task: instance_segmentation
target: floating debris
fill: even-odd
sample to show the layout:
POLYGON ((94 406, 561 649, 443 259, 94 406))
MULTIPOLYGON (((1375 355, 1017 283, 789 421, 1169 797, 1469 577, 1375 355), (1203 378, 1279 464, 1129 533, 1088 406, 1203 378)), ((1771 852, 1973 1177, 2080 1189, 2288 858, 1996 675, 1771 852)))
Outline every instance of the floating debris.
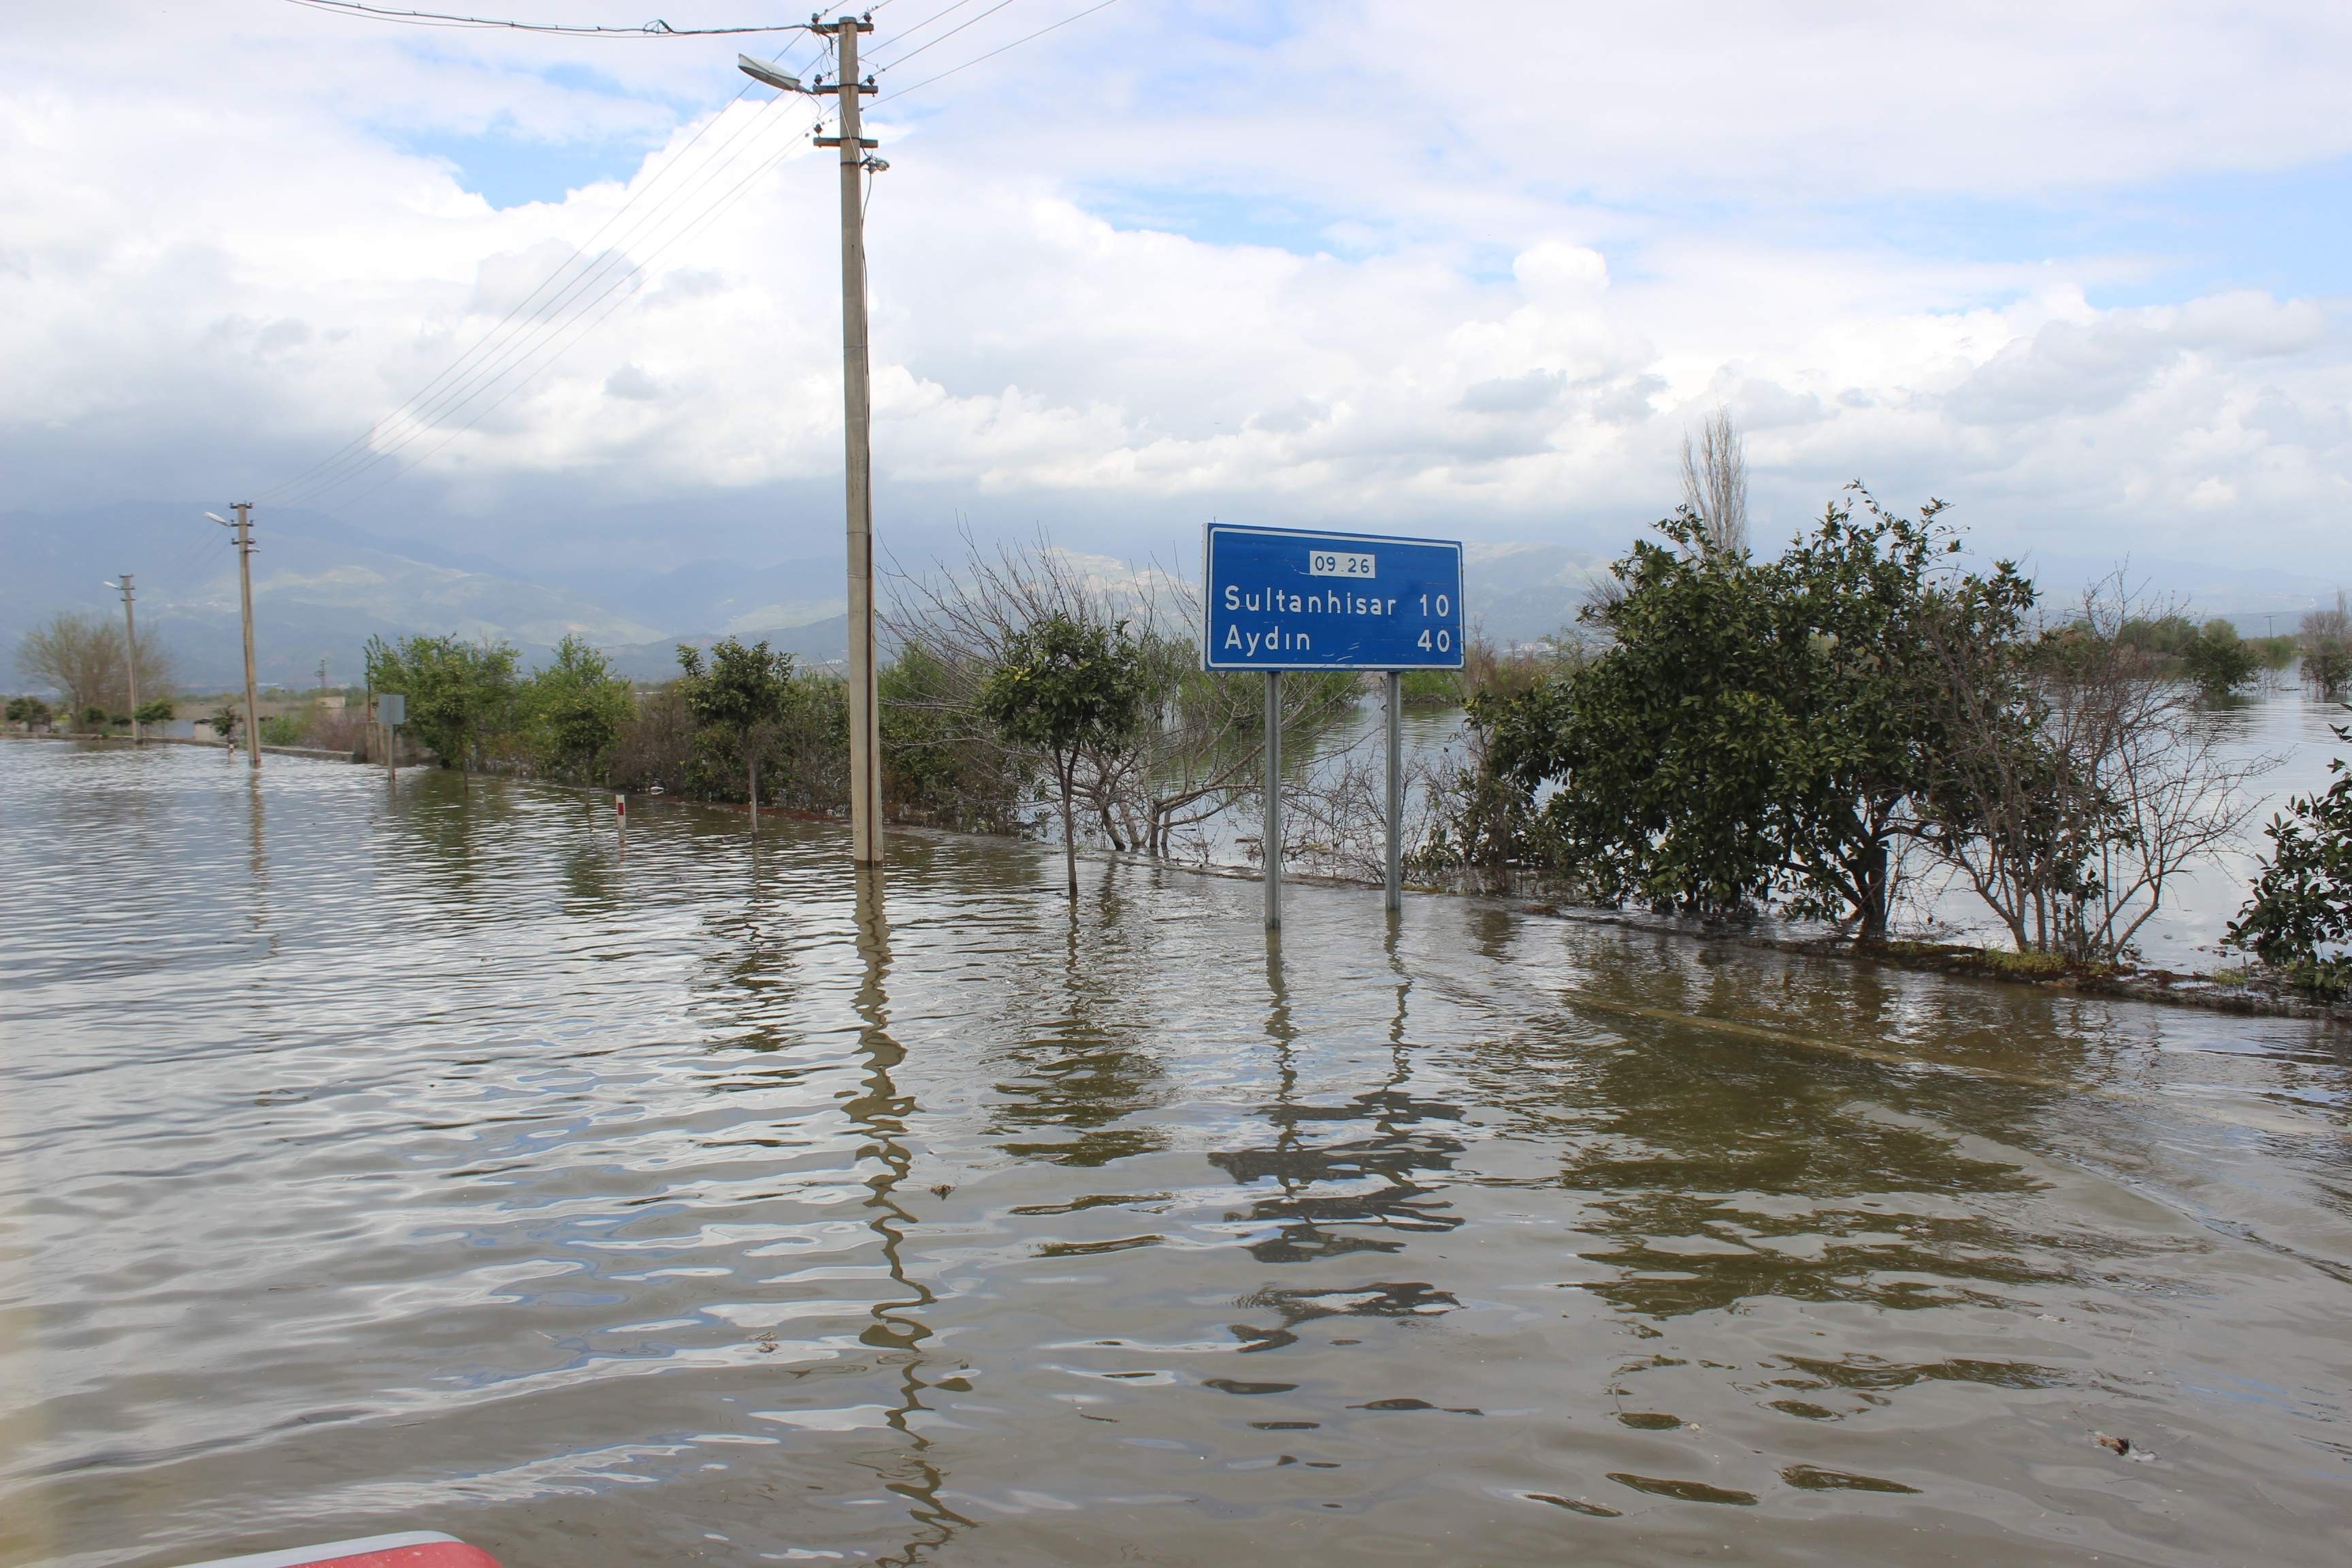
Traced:
POLYGON ((2141 1463, 2154 1463, 2158 1457, 2153 1451, 2135 1446, 2130 1439, 2095 1432, 2091 1434, 2097 1444, 2116 1455, 2141 1463))

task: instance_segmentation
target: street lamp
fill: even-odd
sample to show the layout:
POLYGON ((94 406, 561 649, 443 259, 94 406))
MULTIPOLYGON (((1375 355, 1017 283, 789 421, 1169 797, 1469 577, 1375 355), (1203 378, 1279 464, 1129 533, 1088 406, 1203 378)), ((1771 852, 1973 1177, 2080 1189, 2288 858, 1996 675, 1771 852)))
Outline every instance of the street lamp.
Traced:
POLYGON ((747 55, 739 54, 739 68, 746 75, 761 83, 782 90, 798 93, 805 90, 798 78, 747 55))

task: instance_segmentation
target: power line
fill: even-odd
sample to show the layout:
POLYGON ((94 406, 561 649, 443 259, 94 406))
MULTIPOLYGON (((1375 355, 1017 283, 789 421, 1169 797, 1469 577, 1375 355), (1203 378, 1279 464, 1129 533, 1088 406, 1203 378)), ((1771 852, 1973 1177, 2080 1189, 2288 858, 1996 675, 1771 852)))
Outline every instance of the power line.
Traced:
MULTIPOLYGON (((792 154, 795 148, 788 144, 747 174, 716 202, 694 216, 571 317, 550 330, 577 327, 519 380, 436 442, 401 464, 376 484, 351 498, 354 501, 372 494, 418 467, 472 428, 522 389, 531 376, 550 366, 635 294, 625 286, 676 245, 700 233, 733 205, 751 184, 792 154), (608 300, 592 318, 588 313, 608 300)), ((355 478, 374 461, 386 458, 434 429, 425 426, 361 467, 289 504, 319 496, 355 478)), ((456 414, 540 351, 547 333, 519 358, 446 414, 456 414)))
MULTIPOLYGON (((999 0, 997 4, 926 43, 874 68, 877 75, 927 50, 1006 7, 1013 0, 999 0)), ((954 4, 898 35, 900 39, 909 37, 922 28, 969 4, 971 0, 957 0, 954 4)))
POLYGON ((659 18, 635 26, 616 26, 530 23, 521 21, 388 9, 358 3, 354 0, 287 0, 290 4, 331 14, 411 26, 510 31, 577 37, 682 37, 808 31, 807 24, 790 24, 677 28, 659 18))
MULTIPOLYGON (((303 504, 341 487, 436 430, 438 421, 457 414, 520 370, 522 375, 462 424, 352 499, 362 499, 415 468, 479 423, 639 291, 629 284, 677 243, 703 230, 736 201, 750 184, 791 154, 790 144, 756 166, 715 202, 694 215, 641 259, 615 276, 609 276, 577 309, 559 317, 604 270, 626 256, 618 247, 656 220, 678 198, 698 194, 742 155, 720 156, 755 132, 758 118, 714 148, 683 190, 673 191, 543 309, 548 312, 540 326, 505 342, 492 348, 488 361, 477 365, 452 385, 441 385, 504 331, 586 253, 587 247, 684 163, 684 157, 724 114, 723 110, 700 130, 665 173, 636 193, 493 329, 416 395, 336 455, 279 488, 279 491, 300 489, 287 504, 303 504), (386 447, 373 446, 377 434, 404 418, 415 427, 386 447), (550 339, 573 328, 543 359, 539 354, 550 339), (436 392, 439 393, 412 413, 411 406, 436 392)), ((1108 7, 1118 0, 1097 0, 1097 4, 924 79, 877 98, 875 102, 901 98, 1108 7)), ((1012 0, 999 2, 922 46, 875 68, 886 71, 1004 8, 1012 0)), ((346 0, 289 0, 293 3, 392 19, 432 14, 383 12, 346 0)), ((899 35, 910 37, 972 1, 957 0, 899 35)), ((509 26, 479 19, 436 17, 437 25, 509 26)), ((702 29, 706 32, 815 30, 797 24, 793 28, 702 29)), ((518 30, 559 31, 555 27, 517 24, 518 30)), ((648 24, 646 29, 601 31, 646 31, 667 24, 648 24)))
MULTIPOLYGON (((686 156, 748 91, 748 87, 706 123, 661 173, 633 194, 496 324, 390 413, 338 450, 266 493, 261 499, 268 501, 341 464, 413 407, 421 410, 448 378, 457 374, 562 278, 609 229, 637 209, 638 205, 678 171, 691 167, 686 156)), ((732 142, 719 142, 713 155, 732 142)))
POLYGON ((624 247, 650 231, 677 202, 694 196, 742 155, 728 153, 759 135, 761 122, 781 100, 773 100, 720 141, 698 164, 688 156, 726 113, 712 117, 661 174, 638 190, 494 327, 404 403, 335 453, 268 492, 299 503, 339 486, 429 431, 438 418, 463 406, 513 367, 512 351, 520 339, 525 358, 542 338, 591 310, 608 289, 636 269, 614 279, 609 269, 627 258, 624 247), (598 239, 630 218, 611 244, 575 276, 566 278, 598 239), (605 286, 567 317, 565 311, 602 273, 605 286), (684 178, 644 213, 636 210, 674 175, 684 178), (415 427, 389 447, 378 444, 405 423, 415 427), (539 319, 537 327, 517 321, 527 314, 539 319))
POLYGON ((877 98, 876 104, 906 96, 1001 54, 1094 14, 1114 4, 1118 0, 1100 0, 1087 8, 923 80, 877 98))
MULTIPOLYGON (((704 123, 657 175, 635 191, 528 294, 466 351, 387 415, 336 451, 274 488, 262 498, 269 500, 329 471, 343 466, 412 407, 422 414, 446 381, 462 371, 579 262, 595 243, 675 176, 696 169, 688 155, 751 89, 748 82, 729 103, 704 123)), ((714 158, 757 124, 756 119, 717 144, 710 155, 714 158)), ((774 58, 779 61, 793 51, 789 45, 774 58)), ((761 110, 763 116, 774 100, 761 110)))

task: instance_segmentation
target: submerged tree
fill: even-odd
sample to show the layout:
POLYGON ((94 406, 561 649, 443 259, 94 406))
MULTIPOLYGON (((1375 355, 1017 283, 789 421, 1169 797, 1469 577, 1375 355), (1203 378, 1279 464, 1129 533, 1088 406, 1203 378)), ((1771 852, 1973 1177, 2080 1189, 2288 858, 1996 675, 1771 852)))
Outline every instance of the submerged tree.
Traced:
POLYGON ((794 702, 793 656, 772 650, 765 640, 748 646, 730 637, 713 646, 707 668, 699 650, 682 644, 677 652, 684 674, 681 686, 686 706, 714 763, 730 755, 745 774, 752 830, 758 827, 759 771, 761 758, 773 751, 794 702))
POLYGON ((505 642, 488 638, 470 643, 456 637, 419 635, 388 641, 372 637, 365 647, 365 679, 371 690, 403 694, 406 700, 405 730, 438 755, 443 767, 457 766, 467 786, 484 741, 510 729, 517 690, 517 651, 505 642))
MULTIPOLYGON (((129 712, 130 663, 123 627, 111 616, 61 612, 22 637, 16 658, 20 672, 33 679, 47 683, 65 694, 63 710, 88 722, 88 710, 99 709, 101 726, 108 715, 129 712)), ((151 636, 138 644, 138 687, 151 696, 168 692, 174 683, 173 660, 159 641, 151 636)))
POLYGON ((2223 699, 2254 677, 2260 665, 2259 655, 2241 637, 2232 624, 2224 618, 2210 619, 2183 645, 2179 654, 2183 670, 2210 701, 2223 699))
MULTIPOLYGON (((959 778, 975 788, 952 809, 973 820, 992 810, 1008 778, 1024 784, 1035 753, 1009 742, 979 711, 982 689, 1023 630, 1057 616, 1107 626, 1124 619, 1131 627, 1146 692, 1138 726, 1112 746, 1081 745, 1070 769, 1074 816, 1085 818, 1112 848, 1172 858, 1201 826, 1248 797, 1257 786, 1263 752, 1262 684, 1255 674, 1203 670, 1195 635, 1202 617, 1192 584, 1151 566, 1111 571, 1040 541, 986 552, 969 545, 965 562, 918 577, 895 574, 887 623, 910 667, 908 679, 883 678, 885 741, 895 777, 929 793, 922 804, 934 814, 950 808, 937 793, 959 778)), ((1316 737, 1352 709, 1360 689, 1352 671, 1298 672, 1281 683, 1285 733, 1316 737)))
MULTIPOLYGON (((2340 996, 2352 986, 2352 768, 2340 755, 2329 762, 2334 781, 2323 795, 2289 799, 2287 815, 2274 817, 2265 830, 2272 852, 2252 885, 2251 898, 2229 929, 2225 941, 2284 972, 2292 982, 2326 996, 2340 996)), ((2330 726, 2339 743, 2352 745, 2352 727, 2330 726)))
POLYGON ((1107 625, 1057 613, 1016 632, 981 689, 978 710, 1010 743, 1036 749, 1049 759, 1058 784, 1069 898, 1077 895, 1074 773, 1081 752, 1116 752, 1128 744, 1142 722, 1148 690, 1141 651, 1124 621, 1107 625))
POLYGON ((2032 586, 2005 565, 1979 595, 1960 595, 1958 613, 1930 622, 1942 726, 1927 810, 1932 847, 1963 875, 2007 928, 2018 948, 2097 963, 2120 960, 2183 872, 2233 837, 2251 808, 2242 786, 2276 764, 2274 759, 2231 757, 2158 647, 2126 634, 2131 626, 2155 625, 2118 574, 2093 586, 2067 625, 2037 632, 2024 622, 2032 586))
POLYGON ((2330 701, 2338 699, 2352 681, 2352 613, 2347 613, 2346 596, 2339 589, 2335 607, 2305 614, 2298 630, 2304 676, 2330 701))
POLYGON ((520 700, 534 765, 546 775, 577 782, 602 781, 607 773, 617 738, 634 709, 629 683, 614 675, 608 658, 575 635, 566 635, 557 646, 553 661, 524 682, 520 700))
POLYGON ((1612 570, 1619 587, 1584 612, 1610 640, 1600 656, 1521 695, 1473 702, 1473 717, 1490 731, 1496 766, 1529 804, 1550 788, 1533 826, 1552 860, 1599 895, 1706 915, 1743 910, 1777 892, 1801 911, 1833 915, 1871 941, 1885 936, 1896 889, 1898 840, 1917 832, 1938 721, 1924 633, 1932 605, 1953 592, 1938 564, 1953 545, 1933 502, 1914 519, 1885 512, 1864 491, 1859 509, 1832 505, 1812 531, 1771 562, 1722 548, 1705 518, 1684 507, 1612 570))

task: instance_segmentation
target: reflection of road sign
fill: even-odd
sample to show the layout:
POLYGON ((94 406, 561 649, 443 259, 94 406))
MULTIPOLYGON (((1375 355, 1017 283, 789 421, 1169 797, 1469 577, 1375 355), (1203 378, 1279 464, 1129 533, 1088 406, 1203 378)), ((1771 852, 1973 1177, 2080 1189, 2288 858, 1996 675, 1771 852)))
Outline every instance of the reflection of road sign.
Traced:
POLYGON ((377 699, 379 722, 395 728, 404 722, 404 693, 379 693, 377 699))
POLYGON ((1203 662, 1208 668, 1459 668, 1463 663, 1462 548, 1459 542, 1212 524, 1207 531, 1203 662))

